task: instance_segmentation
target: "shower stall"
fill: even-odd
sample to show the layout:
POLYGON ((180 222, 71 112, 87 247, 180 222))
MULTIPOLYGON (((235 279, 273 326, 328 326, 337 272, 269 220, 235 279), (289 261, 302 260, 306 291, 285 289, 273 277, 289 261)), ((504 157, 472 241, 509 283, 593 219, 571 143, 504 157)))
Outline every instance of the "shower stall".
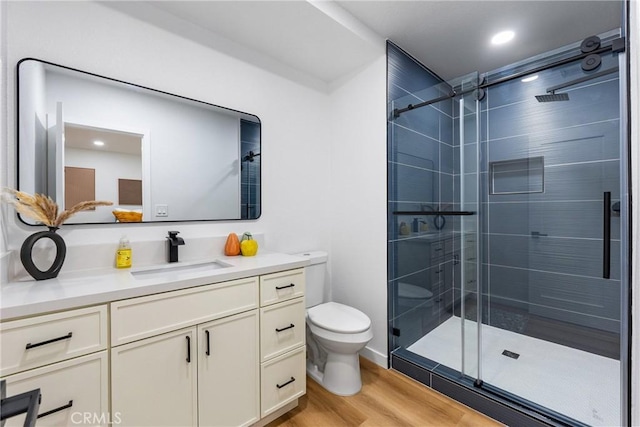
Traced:
POLYGON ((499 420, 514 425, 628 425, 628 353, 628 161, 624 40, 618 31, 612 31, 483 75, 475 73, 445 82, 393 44, 388 43, 389 85, 388 128, 388 247, 389 346, 392 367, 499 420))

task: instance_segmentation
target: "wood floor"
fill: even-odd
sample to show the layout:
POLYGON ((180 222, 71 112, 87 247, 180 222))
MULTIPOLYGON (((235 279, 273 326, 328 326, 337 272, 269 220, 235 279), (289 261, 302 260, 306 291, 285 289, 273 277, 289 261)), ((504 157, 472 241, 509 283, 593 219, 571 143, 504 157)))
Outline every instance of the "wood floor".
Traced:
POLYGON ((367 427, 434 426, 442 427, 451 426, 469 427, 500 426, 501 424, 465 406, 394 371, 382 368, 364 358, 360 358, 363 387, 361 392, 355 396, 345 397, 336 396, 328 392, 308 376, 307 381, 307 394, 300 399, 298 407, 270 423, 267 427, 338 427, 361 426, 367 427))

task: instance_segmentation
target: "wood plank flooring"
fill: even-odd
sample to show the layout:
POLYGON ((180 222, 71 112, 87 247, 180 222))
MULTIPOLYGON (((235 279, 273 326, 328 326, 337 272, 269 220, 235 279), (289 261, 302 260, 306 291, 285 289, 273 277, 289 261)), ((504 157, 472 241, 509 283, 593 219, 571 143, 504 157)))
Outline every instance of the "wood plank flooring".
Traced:
POLYGON ((360 358, 363 387, 361 392, 355 396, 343 397, 331 394, 309 377, 307 379, 307 394, 300 399, 298 407, 270 423, 267 427, 349 427, 354 426, 373 427, 432 426, 487 427, 500 426, 501 424, 395 371, 384 369, 366 359, 360 358))

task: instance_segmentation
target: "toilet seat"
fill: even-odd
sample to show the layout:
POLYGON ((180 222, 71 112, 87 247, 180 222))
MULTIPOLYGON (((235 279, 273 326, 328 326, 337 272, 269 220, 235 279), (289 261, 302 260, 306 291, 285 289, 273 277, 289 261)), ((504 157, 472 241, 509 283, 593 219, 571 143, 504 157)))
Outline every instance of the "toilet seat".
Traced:
POLYGON ((429 299, 433 297, 433 293, 427 289, 423 288, 419 286, 403 282, 399 282, 397 289, 399 298, 414 299, 422 300, 425 299, 429 299))
POLYGON ((307 316, 309 321, 317 327, 333 332, 347 334, 354 334, 366 331, 370 328, 371 324, 369 317, 360 311, 352 307, 333 302, 329 302, 312 307, 307 310, 307 316))

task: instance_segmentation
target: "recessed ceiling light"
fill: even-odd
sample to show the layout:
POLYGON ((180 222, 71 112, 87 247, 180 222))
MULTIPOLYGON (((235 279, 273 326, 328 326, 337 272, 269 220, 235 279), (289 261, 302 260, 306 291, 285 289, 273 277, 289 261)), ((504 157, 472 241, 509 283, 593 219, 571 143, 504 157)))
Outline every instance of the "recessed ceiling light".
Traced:
POLYGON ((99 146, 104 146, 104 142, 97 140, 96 139, 93 143, 94 145, 99 146))
POLYGON ((496 34, 492 37, 491 42, 492 44, 497 45, 503 44, 508 42, 512 40, 515 36, 515 32, 509 30, 507 31, 503 31, 496 34))
POLYGON ((535 80, 538 79, 538 75, 532 75, 534 76, 527 77, 522 79, 521 81, 527 83, 525 82, 530 82, 535 80))

